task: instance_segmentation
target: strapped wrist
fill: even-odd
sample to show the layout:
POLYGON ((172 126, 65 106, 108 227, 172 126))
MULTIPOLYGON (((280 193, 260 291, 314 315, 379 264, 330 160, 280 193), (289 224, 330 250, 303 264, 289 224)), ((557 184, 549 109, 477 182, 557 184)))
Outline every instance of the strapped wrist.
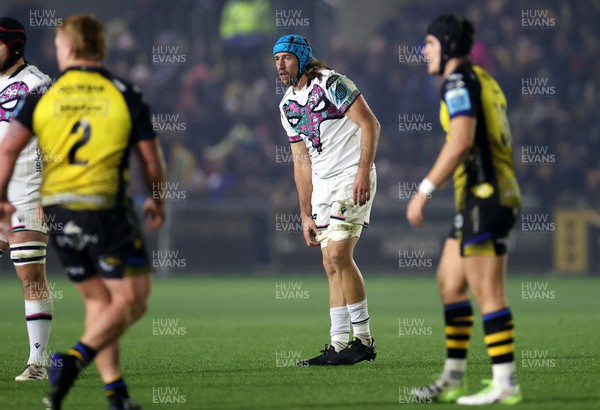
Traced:
POLYGON ((430 197, 435 190, 436 188, 435 184, 433 184, 426 176, 422 181, 419 187, 418 191, 422 194, 428 197, 430 197))

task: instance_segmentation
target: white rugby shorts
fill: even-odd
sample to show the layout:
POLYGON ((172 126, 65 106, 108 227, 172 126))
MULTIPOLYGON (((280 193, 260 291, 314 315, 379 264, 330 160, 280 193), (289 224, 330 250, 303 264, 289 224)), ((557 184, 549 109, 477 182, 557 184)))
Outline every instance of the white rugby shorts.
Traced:
MULTIPOLYGON (((355 225, 352 236, 360 237, 363 226, 368 228, 373 201, 376 193, 377 181, 376 169, 372 168, 370 172, 370 179, 371 187, 370 198, 365 205, 355 205, 352 198, 353 194, 353 186, 357 171, 356 169, 345 171, 338 175, 327 179, 322 179, 313 175, 312 181, 313 187, 311 202, 313 219, 321 232, 329 228, 331 230, 330 225, 355 225)), ((322 247, 327 246, 327 238, 320 243, 322 247)))

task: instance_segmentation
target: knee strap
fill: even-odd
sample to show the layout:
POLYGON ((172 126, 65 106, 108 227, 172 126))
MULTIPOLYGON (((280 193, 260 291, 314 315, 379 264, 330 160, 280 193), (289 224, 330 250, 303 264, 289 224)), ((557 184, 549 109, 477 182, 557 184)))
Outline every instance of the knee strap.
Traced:
POLYGON ((46 245, 44 242, 36 241, 30 241, 16 244, 10 244, 11 258, 15 266, 19 266, 29 264, 44 264, 46 257, 46 245))
POLYGON ((330 239, 334 241, 341 241, 349 239, 353 237, 360 237, 363 227, 362 225, 351 224, 341 221, 337 222, 335 223, 331 223, 328 228, 317 235, 315 239, 319 242, 322 242, 330 239))

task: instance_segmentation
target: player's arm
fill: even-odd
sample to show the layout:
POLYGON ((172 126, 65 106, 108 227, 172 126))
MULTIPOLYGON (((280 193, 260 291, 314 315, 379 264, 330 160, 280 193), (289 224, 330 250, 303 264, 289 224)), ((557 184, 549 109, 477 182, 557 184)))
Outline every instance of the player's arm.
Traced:
POLYGON ((165 197, 163 192, 166 186, 166 166, 162 150, 160 146, 158 138, 139 140, 136 144, 136 152, 140 160, 141 169, 147 189, 151 196, 146 200, 143 206, 143 213, 147 218, 147 224, 149 228, 154 229, 159 228, 164 222, 165 215, 163 199, 165 197))
POLYGON ((449 129, 449 137, 442 148, 433 166, 422 183, 417 193, 410 202, 407 209, 407 218, 412 225, 419 226, 423 223, 423 219, 422 210, 435 187, 439 186, 449 178, 455 170, 465 159, 474 143, 476 124, 476 118, 471 116, 466 116, 458 116, 450 120, 449 129))
POLYGON ((32 131, 19 122, 13 119, 8 127, 5 138, 0 145, 0 220, 5 223, 10 224, 10 217, 16 209, 8 202, 7 193, 9 183, 12 176, 15 164, 20 153, 28 143, 32 136, 32 131))
POLYGON ((371 110, 363 96, 360 94, 345 114, 361 128, 361 156, 358 170, 353 187, 353 199, 355 204, 363 205, 367 203, 371 196, 370 187, 370 171, 374 161, 380 134, 380 124, 371 110))
POLYGON ((451 177, 456 168, 464 161, 474 143, 476 123, 476 118, 469 116, 461 116, 451 119, 449 126, 450 138, 446 141, 433 166, 427 175, 427 179, 435 186, 439 186, 451 177))
POLYGON ((316 246, 320 244, 314 239, 318 232, 318 229, 312 217, 312 207, 311 203, 312 191, 312 168, 310 159, 308 149, 303 141, 290 143, 294 166, 294 179, 297 191, 299 204, 300 214, 303 230, 303 236, 308 246, 316 246))

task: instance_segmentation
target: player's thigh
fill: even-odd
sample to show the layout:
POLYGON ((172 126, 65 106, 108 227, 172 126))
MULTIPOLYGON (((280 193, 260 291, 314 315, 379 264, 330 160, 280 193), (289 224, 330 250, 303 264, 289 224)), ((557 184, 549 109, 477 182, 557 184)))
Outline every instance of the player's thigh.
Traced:
POLYGON ((357 243, 358 243, 359 237, 351 237, 341 240, 329 240, 327 247, 328 257, 333 266, 336 270, 340 268, 348 265, 353 263, 353 253, 357 243))
POLYGON ((462 258, 460 254, 460 245, 458 240, 453 238, 446 238, 437 271, 438 286, 443 303, 446 304, 459 302, 465 300, 467 287, 467 281, 462 258))
POLYGON ((474 295, 480 308, 482 315, 499 309, 506 306, 505 291, 505 282, 507 259, 507 255, 484 255, 482 256, 472 256, 464 257, 464 263, 468 284, 474 295))
POLYGON ((92 258, 105 285, 109 290, 114 301, 134 306, 136 312, 145 310, 146 302, 150 292, 151 276, 151 267, 140 225, 133 209, 130 205, 98 214, 102 221, 102 233, 97 246, 91 247, 92 258))
POLYGON ((14 231, 9 234, 9 243, 11 244, 27 242, 31 242, 32 241, 37 242, 41 242, 47 244, 49 240, 48 235, 39 231, 27 230, 23 230, 21 231, 14 231))
POLYGON ((129 305, 139 305, 144 307, 150 294, 151 286, 151 275, 142 275, 138 276, 133 276, 116 279, 102 278, 104 284, 109 291, 113 300, 117 300, 129 305))
POLYGON ((91 310, 96 310, 102 308, 100 307, 111 303, 111 297, 109 289, 101 278, 96 275, 85 280, 74 283, 85 302, 87 308, 97 308, 91 310))

